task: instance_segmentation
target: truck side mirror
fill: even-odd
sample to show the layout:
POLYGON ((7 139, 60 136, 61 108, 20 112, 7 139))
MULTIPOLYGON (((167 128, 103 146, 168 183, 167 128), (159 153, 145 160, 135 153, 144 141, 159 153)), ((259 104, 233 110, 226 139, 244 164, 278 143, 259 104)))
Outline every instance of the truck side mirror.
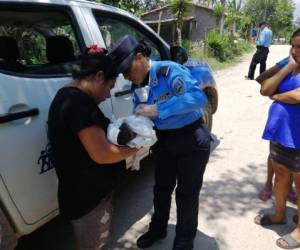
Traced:
POLYGON ((188 57, 186 49, 180 46, 173 46, 170 48, 171 60, 176 62, 180 64, 184 64, 186 61, 187 63, 188 57))

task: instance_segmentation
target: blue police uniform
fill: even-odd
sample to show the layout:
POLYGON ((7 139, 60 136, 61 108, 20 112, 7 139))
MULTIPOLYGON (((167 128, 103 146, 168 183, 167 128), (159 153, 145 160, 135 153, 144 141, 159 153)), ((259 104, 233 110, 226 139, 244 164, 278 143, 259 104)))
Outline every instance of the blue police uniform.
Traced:
POLYGON ((257 64, 260 64, 260 74, 264 72, 266 69, 266 63, 269 51, 269 47, 272 41, 272 31, 267 27, 260 31, 262 32, 259 32, 258 37, 256 43, 256 47, 257 49, 255 54, 254 54, 249 67, 248 75, 247 75, 249 79, 254 79, 255 70, 257 64))
POLYGON ((256 42, 256 45, 265 47, 269 47, 271 45, 272 41, 272 31, 267 27, 265 27, 259 34, 259 36, 256 42))
MULTIPOLYGON (((197 81, 191 74, 188 68, 170 61, 151 61, 148 86, 150 87, 148 99, 145 104, 156 104, 158 115, 152 119, 155 125, 158 141, 153 148, 153 152, 156 159, 154 195, 154 213, 150 225, 150 231, 156 232, 161 235, 165 234, 168 222, 171 203, 171 195, 177 183, 176 192, 177 217, 176 234, 174 245, 180 249, 188 250, 193 248, 193 240, 197 232, 198 210, 199 194, 202 184, 204 171, 209 158, 210 150, 210 134, 203 121, 202 117, 203 113, 202 109, 207 103, 207 98, 197 85, 197 81)), ((134 94, 133 101, 135 107, 141 103, 137 94, 134 94)))
MULTIPOLYGON (((189 70, 183 66, 170 61, 152 61, 149 76, 149 82, 150 90, 146 104, 156 104, 159 116, 153 119, 155 125, 159 130, 174 129, 180 128, 197 120, 202 116, 202 112, 201 108, 207 104, 207 99, 205 94, 201 91, 197 85, 197 81, 193 78, 189 70)), ((135 93, 133 100, 134 104, 134 109, 140 102, 138 97, 135 93)))

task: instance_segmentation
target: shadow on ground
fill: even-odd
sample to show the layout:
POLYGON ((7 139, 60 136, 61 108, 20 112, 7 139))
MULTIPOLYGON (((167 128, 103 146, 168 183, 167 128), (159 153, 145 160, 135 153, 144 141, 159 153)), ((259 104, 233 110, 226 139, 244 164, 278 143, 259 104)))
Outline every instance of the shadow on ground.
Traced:
MULTIPOLYGON (((209 236, 198 230, 196 234, 196 237, 194 243, 194 250, 219 250, 219 248, 217 242, 214 238, 209 236)), ((153 250, 171 250, 173 245, 173 240, 175 236, 175 225, 169 223, 168 228, 168 233, 166 238, 157 242, 152 246, 146 249, 153 250)), ((134 241, 128 240, 122 240, 119 242, 110 245, 114 245, 112 246, 108 246, 104 249, 106 250, 138 250, 137 246, 136 246, 135 242, 135 238, 134 241)))
POLYGON ((74 239, 71 224, 65 221, 59 216, 47 224, 30 235, 24 236, 20 238, 16 250, 75 250, 74 239))
MULTIPOLYGON (((219 222, 229 217, 244 217, 250 211, 255 211, 259 212, 267 206, 256 198, 261 185, 257 180, 266 175, 266 163, 261 164, 249 163, 247 165, 241 166, 237 169, 224 172, 221 173, 216 180, 213 179, 205 180, 200 196, 199 211, 199 227, 201 230, 201 221, 205 220, 210 225, 216 228, 213 238, 198 230, 195 242, 195 250, 218 250, 220 245, 224 249, 229 249, 224 236, 226 228, 219 222)), ((116 193, 116 203, 114 225, 114 230, 111 243, 104 249, 109 250, 122 250, 126 249, 131 250, 137 249, 135 243, 137 238, 146 231, 152 213, 153 161, 151 157, 149 157, 143 161, 143 168, 139 171, 133 171, 128 173, 116 193)), ((74 240, 71 228, 69 224, 58 218, 32 234, 21 239, 17 250, 74 250, 74 240)), ((171 249, 173 241, 176 221, 176 210, 173 202, 168 229, 168 238, 148 250, 164 250, 171 249)), ((213 134, 212 153, 208 167, 215 167, 214 162, 224 157, 231 149, 219 148, 220 140, 213 134)), ((286 228, 271 228, 281 236, 292 229, 286 228)), ((287 213, 292 214, 292 209, 289 209, 287 213)))

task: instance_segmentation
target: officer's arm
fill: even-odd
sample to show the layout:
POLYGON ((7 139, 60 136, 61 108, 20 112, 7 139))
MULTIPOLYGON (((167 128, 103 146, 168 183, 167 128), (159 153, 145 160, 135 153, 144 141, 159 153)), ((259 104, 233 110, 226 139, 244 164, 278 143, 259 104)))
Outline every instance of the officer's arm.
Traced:
POLYGON ((169 78, 167 83, 169 90, 171 93, 172 97, 163 102, 157 104, 157 110, 159 114, 159 118, 164 119, 175 115, 187 113, 193 110, 202 108, 208 103, 207 98, 203 91, 201 91, 197 85, 193 83, 193 79, 191 82, 184 80, 182 76, 178 75, 173 76, 169 78))

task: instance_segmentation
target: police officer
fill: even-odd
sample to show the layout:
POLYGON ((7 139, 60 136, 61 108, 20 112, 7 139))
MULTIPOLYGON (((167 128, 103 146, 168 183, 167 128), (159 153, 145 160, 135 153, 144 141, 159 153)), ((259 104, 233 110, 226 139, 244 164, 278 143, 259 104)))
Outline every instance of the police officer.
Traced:
POLYGON ((196 79, 194 79, 187 68, 172 61, 152 61, 147 58, 151 52, 151 48, 144 43, 139 43, 129 36, 122 37, 112 50, 111 55, 114 59, 119 72, 122 72, 125 78, 131 81, 139 88, 149 89, 148 98, 141 101, 141 96, 135 92, 133 100, 135 114, 150 117, 155 125, 158 141, 153 148, 153 152, 156 159, 154 194, 154 211, 148 231, 137 240, 137 246, 142 249, 150 246, 156 241, 166 237, 171 201, 171 195, 176 185, 176 194, 177 216, 176 235, 173 246, 173 250, 193 250, 193 241, 197 231, 199 194, 202 184, 204 171, 210 155, 210 134, 203 121, 202 117, 203 113, 202 109, 207 103, 207 99, 204 93, 198 88, 196 79))
POLYGON ((255 71, 257 63, 258 64, 260 64, 260 74, 262 74, 266 69, 266 63, 269 51, 269 46, 271 45, 272 41, 272 31, 267 27, 267 23, 263 21, 259 23, 259 31, 257 35, 256 46, 257 49, 255 54, 254 54, 251 62, 249 68, 248 75, 244 77, 248 80, 253 80, 254 78, 255 71))

